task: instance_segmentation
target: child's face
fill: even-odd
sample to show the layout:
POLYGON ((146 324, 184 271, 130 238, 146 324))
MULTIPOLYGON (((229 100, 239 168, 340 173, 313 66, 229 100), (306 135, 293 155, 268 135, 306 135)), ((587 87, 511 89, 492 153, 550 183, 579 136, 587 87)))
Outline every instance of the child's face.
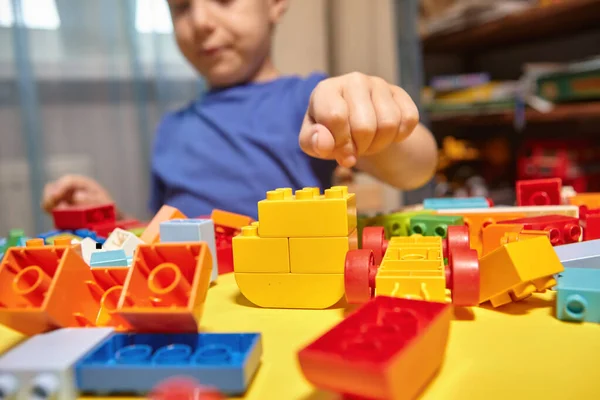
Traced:
POLYGON ((171 12, 177 43, 186 59, 192 64, 213 87, 226 86, 244 82, 252 78, 270 55, 272 29, 284 13, 287 4, 287 0, 168 0, 171 12))

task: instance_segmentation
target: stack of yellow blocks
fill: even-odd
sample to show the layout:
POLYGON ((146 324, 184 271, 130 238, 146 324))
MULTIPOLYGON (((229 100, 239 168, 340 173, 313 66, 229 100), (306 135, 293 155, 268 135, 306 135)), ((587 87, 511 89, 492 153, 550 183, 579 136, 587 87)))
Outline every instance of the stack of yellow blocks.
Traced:
POLYGON ((326 190, 322 195, 318 188, 305 188, 294 192, 289 187, 267 192, 266 199, 258 202, 258 221, 242 229, 242 233, 233 239, 234 274, 240 291, 248 300, 258 306, 266 308, 311 309, 321 309, 332 307, 344 297, 344 266, 347 251, 357 249, 357 219, 355 194, 348 193, 348 187, 337 186, 326 190))

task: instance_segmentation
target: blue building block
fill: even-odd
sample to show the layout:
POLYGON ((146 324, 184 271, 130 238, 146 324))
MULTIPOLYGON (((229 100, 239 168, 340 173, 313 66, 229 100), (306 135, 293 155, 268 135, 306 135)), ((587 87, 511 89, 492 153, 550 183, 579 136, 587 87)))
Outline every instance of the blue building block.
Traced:
POLYGON ((90 261, 90 266, 93 267, 121 266, 128 266, 128 261, 124 249, 116 249, 118 250, 102 251, 96 251, 91 254, 90 261))
POLYGON ((67 328, 33 336, 10 350, 0 357, 0 398, 13 400, 44 399, 76 400, 79 396, 75 382, 74 367, 77 361, 102 342, 114 332, 113 328, 89 328, 67 328))
POLYGON ((56 236, 65 234, 69 234, 74 235, 73 231, 68 230, 64 231, 60 230, 53 230, 48 232, 47 232, 37 235, 37 238, 39 238, 43 239, 46 244, 48 244, 48 239, 56 236))
POLYGON ((425 199, 423 203, 424 209, 429 210, 452 209, 462 209, 485 208, 490 208, 490 205, 487 199, 483 197, 473 197, 471 198, 433 198, 425 199))
POLYGON ((555 251, 564 267, 567 268, 600 268, 600 240, 579 242, 555 247, 555 251))
POLYGON ((217 388, 226 395, 239 395, 244 394, 260 365, 262 354, 262 342, 260 333, 233 333, 221 334, 211 333, 169 334, 129 334, 115 334, 78 362, 76 366, 76 379, 79 390, 85 394, 105 394, 134 393, 138 395, 147 394, 157 383, 173 376, 185 376, 196 379, 199 383, 217 388))
POLYGON ((558 275, 558 282, 556 287, 557 293, 557 301, 556 310, 558 319, 566 321, 591 322, 600 323, 600 269, 580 268, 569 268, 558 275))
POLYGON ((211 253, 212 257, 213 266, 212 270, 211 281, 215 281, 218 276, 218 271, 217 252, 214 225, 213 221, 209 219, 177 219, 164 222, 160 224, 160 241, 165 243, 184 242, 197 242, 202 241, 207 243, 211 253))

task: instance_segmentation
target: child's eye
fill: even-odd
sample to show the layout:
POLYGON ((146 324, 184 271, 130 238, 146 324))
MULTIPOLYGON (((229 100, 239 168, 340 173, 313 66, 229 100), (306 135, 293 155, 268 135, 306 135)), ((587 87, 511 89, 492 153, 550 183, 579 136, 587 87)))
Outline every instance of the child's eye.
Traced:
POLYGON ((169 7, 171 12, 173 16, 177 16, 187 12, 190 7, 190 1, 180 1, 172 0, 174 1, 169 1, 169 7))

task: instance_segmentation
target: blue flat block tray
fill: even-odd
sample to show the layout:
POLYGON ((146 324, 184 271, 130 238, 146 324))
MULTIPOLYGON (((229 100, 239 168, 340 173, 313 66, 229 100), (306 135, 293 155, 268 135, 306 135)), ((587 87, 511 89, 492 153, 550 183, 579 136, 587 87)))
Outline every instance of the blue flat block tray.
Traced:
POLYGON ((168 334, 125 334, 114 334, 79 361, 75 368, 77 386, 82 393, 101 395, 126 393, 140 395, 147 394, 161 381, 174 376, 184 376, 195 379, 201 384, 218 388, 224 395, 239 395, 245 393, 252 379, 259 367, 262 354, 261 333, 236 333, 218 334, 214 333, 168 334))

